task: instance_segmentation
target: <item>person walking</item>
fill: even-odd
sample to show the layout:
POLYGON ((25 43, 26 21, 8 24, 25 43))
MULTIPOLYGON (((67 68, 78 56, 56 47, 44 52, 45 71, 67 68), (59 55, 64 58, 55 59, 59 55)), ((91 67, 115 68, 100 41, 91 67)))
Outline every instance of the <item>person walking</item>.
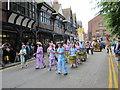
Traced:
POLYGON ((114 52, 117 57, 118 57, 118 61, 120 61, 120 38, 118 38, 118 42, 114 45, 114 52))
POLYGON ((42 43, 40 42, 35 43, 37 44, 37 49, 36 53, 33 54, 36 55, 36 68, 34 69, 39 69, 40 67, 41 62, 42 63, 44 68, 46 68, 46 66, 43 59, 43 52, 42 43))
POLYGON ((90 50, 92 55, 93 55, 94 47, 94 42, 93 40, 90 44, 90 50))
POLYGON ((50 45, 47 50, 48 53, 49 51, 49 67, 48 71, 51 71, 52 69, 52 65, 54 62, 55 69, 56 71, 57 67, 57 63, 55 59, 56 59, 55 52, 55 48, 53 43, 48 44, 50 45))
POLYGON ((111 52, 112 53, 111 47, 111 43, 109 39, 107 37, 106 39, 106 43, 107 49, 107 53, 111 52))
POLYGON ((26 63, 25 61, 26 49, 25 50, 26 46, 24 45, 23 44, 21 51, 20 49, 20 53, 17 55, 21 55, 20 56, 21 68, 23 68, 28 65, 26 63))
POLYGON ((64 46, 63 48, 63 43, 62 42, 58 42, 58 47, 57 51, 58 57, 58 74, 62 74, 62 66, 64 69, 64 75, 67 75, 68 74, 68 70, 66 66, 65 56, 64 52, 65 52, 64 46))
POLYGON ((76 42, 75 47, 76 47, 77 51, 78 54, 76 54, 77 61, 78 63, 81 63, 81 61, 80 58, 77 58, 79 56, 79 53, 80 53, 80 45, 79 45, 79 42, 76 42), (77 56, 78 55, 78 56, 77 56))
POLYGON ((88 40, 85 44, 85 47, 87 51, 87 54, 89 54, 89 46, 90 48, 88 40))
POLYGON ((67 45, 64 46, 65 50, 66 62, 68 62, 68 58, 70 49, 71 48, 70 43, 71 42, 67 42, 67 45))
POLYGON ((31 57, 35 52, 35 47, 33 43, 31 43, 31 57))
POLYGON ((30 49, 30 44, 31 43, 27 42, 26 49, 27 53, 25 62, 29 59, 30 59, 31 56, 30 55, 31 47, 30 49))
MULTIPOLYGON (((76 56, 77 49, 73 43, 73 46, 71 48, 69 54, 70 52, 70 56, 76 56)), ((75 58, 75 64, 72 64, 71 67, 75 67, 73 66, 77 67, 77 60, 75 58)))

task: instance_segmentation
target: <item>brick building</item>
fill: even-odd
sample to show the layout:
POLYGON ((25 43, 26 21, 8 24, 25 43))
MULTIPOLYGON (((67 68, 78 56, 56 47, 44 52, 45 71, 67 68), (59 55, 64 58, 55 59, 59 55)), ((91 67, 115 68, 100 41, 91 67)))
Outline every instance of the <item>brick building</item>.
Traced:
POLYGON ((105 37, 109 37, 110 36, 110 32, 105 28, 103 17, 100 15, 97 16, 93 18, 93 19, 88 22, 88 40, 90 40, 90 41, 94 39, 98 39, 103 38, 105 39, 105 37))

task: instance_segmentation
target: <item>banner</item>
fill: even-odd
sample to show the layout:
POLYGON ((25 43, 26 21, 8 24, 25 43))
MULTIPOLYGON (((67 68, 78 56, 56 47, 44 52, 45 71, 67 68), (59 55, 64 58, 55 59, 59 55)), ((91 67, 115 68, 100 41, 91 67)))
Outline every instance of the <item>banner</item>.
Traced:
POLYGON ((78 31, 78 35, 79 41, 84 41, 84 29, 83 28, 79 28, 78 31))

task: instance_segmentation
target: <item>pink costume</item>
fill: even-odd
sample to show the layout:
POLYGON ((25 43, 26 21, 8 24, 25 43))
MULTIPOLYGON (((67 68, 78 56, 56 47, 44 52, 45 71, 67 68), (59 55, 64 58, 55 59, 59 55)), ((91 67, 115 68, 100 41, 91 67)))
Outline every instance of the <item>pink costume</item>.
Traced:
POLYGON ((42 63, 44 67, 46 66, 43 59, 43 48, 42 47, 38 47, 37 50, 36 54, 37 53, 41 51, 41 53, 36 55, 36 68, 39 68, 40 67, 40 63, 42 63))

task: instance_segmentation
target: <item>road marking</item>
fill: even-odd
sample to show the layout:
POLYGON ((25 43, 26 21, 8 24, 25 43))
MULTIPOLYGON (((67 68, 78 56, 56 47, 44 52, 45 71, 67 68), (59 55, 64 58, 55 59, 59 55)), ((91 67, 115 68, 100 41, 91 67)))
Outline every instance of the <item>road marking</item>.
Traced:
MULTIPOLYGON (((16 67, 20 66, 21 65, 17 65, 10 67, 0 70, 0 72, 2 72, 16 67)), ((33 61, 27 61, 27 64, 34 62, 36 60, 31 60, 33 61)), ((45 60, 47 57, 44 57, 45 60)))
POLYGON ((115 66, 114 66, 111 54, 110 55, 110 60, 112 65, 112 69, 114 80, 114 84, 115 88, 118 88, 118 81, 115 69, 115 66))
POLYGON ((118 68, 120 65, 120 64, 117 64, 118 68))
POLYGON ((108 53, 108 59, 109 71, 109 88, 112 88, 112 72, 110 59, 110 55, 108 53))

